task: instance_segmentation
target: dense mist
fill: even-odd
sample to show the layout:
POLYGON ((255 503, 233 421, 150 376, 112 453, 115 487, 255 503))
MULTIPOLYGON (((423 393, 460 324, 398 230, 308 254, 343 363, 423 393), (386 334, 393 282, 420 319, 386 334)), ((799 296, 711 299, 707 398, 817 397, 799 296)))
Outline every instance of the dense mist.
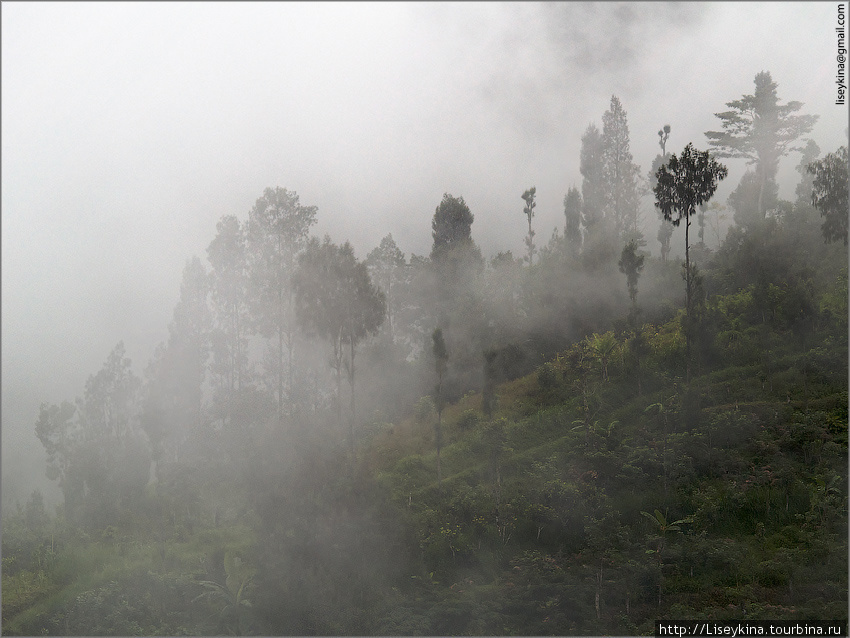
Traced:
POLYGON ((7 3, 2 7, 2 488, 5 632, 64 634, 559 634, 644 632, 653 614, 717 616, 728 600, 762 618, 814 617, 846 606, 846 551, 847 189, 847 108, 836 103, 836 3, 259 3, 161 4, 7 3), (747 557, 767 533, 776 553, 738 561, 752 588, 722 582, 721 536, 747 557), (701 608, 692 592, 713 591, 701 608))

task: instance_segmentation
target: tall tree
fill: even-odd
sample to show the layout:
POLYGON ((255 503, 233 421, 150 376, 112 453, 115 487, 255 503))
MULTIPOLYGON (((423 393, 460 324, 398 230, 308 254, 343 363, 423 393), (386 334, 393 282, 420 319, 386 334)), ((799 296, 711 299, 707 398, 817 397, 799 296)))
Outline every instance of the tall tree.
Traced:
POLYGON ((582 196, 582 221, 588 235, 602 219, 605 200, 604 166, 603 161, 604 144, 602 134, 594 124, 590 124, 581 138, 580 172, 583 177, 581 192, 582 196))
POLYGON ((454 197, 447 192, 436 209, 432 222, 432 230, 433 244, 430 256, 432 261, 439 262, 445 259, 456 246, 466 247, 472 242, 471 233, 471 226, 474 220, 474 216, 464 201, 463 197, 454 197))
POLYGON ((400 309, 402 297, 400 289, 408 278, 407 265, 404 253, 398 247, 390 233, 381 240, 379 245, 367 255, 366 263, 376 284, 384 293, 386 300, 386 323, 391 339, 395 341, 395 322, 396 316, 400 309))
POLYGON ((77 447, 83 438, 75 420, 76 408, 73 403, 65 401, 60 405, 41 403, 38 419, 35 426, 35 434, 42 444, 47 455, 46 475, 49 480, 56 481, 63 494, 66 517, 70 520, 75 520, 80 501, 83 495, 83 487, 76 464, 78 453, 77 447))
POLYGON ((727 201, 734 211, 733 217, 736 224, 744 229, 751 230, 759 229, 765 219, 765 214, 761 211, 760 206, 767 210, 775 206, 778 200, 778 185, 775 180, 770 180, 762 187, 760 178, 756 171, 748 169, 742 177, 738 185, 729 196, 727 201))
POLYGON ((665 124, 658 132, 659 140, 659 144, 662 150, 662 156, 666 156, 666 144, 669 138, 671 128, 669 124, 665 124))
MULTIPOLYGON (((658 132, 661 153, 654 158, 648 178, 649 187, 653 191, 657 183, 656 173, 662 165, 666 164, 669 159, 669 155, 666 151, 666 146, 671 130, 670 125, 665 125, 658 132)), ((670 250, 670 243, 674 227, 664 216, 660 209, 656 205, 656 210, 660 219, 660 223, 657 238, 661 246, 660 251, 662 261, 666 262, 668 258, 670 250)))
POLYGON ((186 415, 196 427, 200 427, 202 422, 203 400, 202 386, 205 380, 210 349, 209 344, 211 317, 208 304, 209 286, 209 275, 199 258, 195 256, 187 262, 184 268, 180 291, 180 299, 174 309, 172 322, 169 326, 169 348, 176 353, 175 362, 179 367, 179 376, 184 379, 184 389, 188 403, 191 407, 191 415, 186 415))
POLYGON ((820 212, 824 220, 822 227, 822 233, 827 243, 840 240, 847 246, 848 242, 848 153, 847 146, 842 146, 836 152, 828 154, 821 160, 816 160, 809 165, 808 170, 814 177, 812 188, 812 203, 820 212))
POLYGON ((536 194, 536 187, 532 187, 523 193, 521 197, 527 203, 522 212, 527 216, 528 224, 528 235, 525 241, 528 253, 527 258, 529 266, 532 266, 533 256, 536 250, 533 239, 535 233, 532 229, 532 219, 534 215, 534 209, 536 206, 535 198, 536 194))
MULTIPOLYGON (((303 206, 297 194, 280 187, 265 189, 263 196, 258 199, 249 214, 247 225, 248 262, 253 291, 253 314, 257 321, 257 330, 266 338, 276 338, 273 375, 275 380, 279 419, 284 415, 284 375, 288 380, 288 389, 291 395, 293 390, 293 364, 295 329, 294 299, 291 278, 295 270, 297 257, 306 244, 311 226, 316 223, 317 207, 303 206), (287 365, 284 367, 284 349, 287 354, 287 365)), ((290 414, 293 407, 293 397, 290 396, 290 414)))
POLYGON ((767 209, 765 205, 765 193, 770 183, 774 182, 780 157, 802 149, 794 145, 797 140, 811 131, 818 118, 816 115, 794 115, 804 104, 795 100, 781 105, 777 93, 777 86, 769 72, 762 71, 755 76, 755 93, 727 103, 732 110, 715 114, 721 121, 723 131, 709 131, 705 133, 718 158, 743 158, 751 165, 755 165, 755 175, 758 188, 757 211, 763 218, 767 209))
POLYGON ((483 268, 484 263, 480 251, 471 237, 471 227, 474 217, 462 197, 455 197, 445 193, 442 201, 435 211, 432 221, 432 230, 433 244, 430 257, 436 279, 437 293, 437 313, 443 322, 459 299, 468 296, 471 284, 483 268))
POLYGON ((688 380, 690 377, 690 354, 692 302, 694 279, 692 275, 689 254, 689 233, 690 219, 696 212, 698 206, 709 200, 716 190, 719 181, 725 178, 728 172, 726 167, 709 157, 708 151, 698 151, 689 142, 678 158, 674 153, 666 164, 661 166, 656 174, 657 183, 654 189, 657 205, 667 219, 677 226, 685 220, 685 271, 687 302, 686 313, 688 323, 686 327, 687 369, 688 380))
POLYGON ((208 260, 211 264, 210 285, 214 327, 211 337, 213 358, 211 368, 217 392, 224 395, 228 405, 232 400, 234 395, 248 380, 248 359, 246 349, 247 324, 249 319, 247 306, 248 296, 247 261, 245 230, 234 215, 226 215, 217 223, 217 233, 207 249, 208 260))
POLYGON ((351 419, 349 423, 349 442, 352 452, 354 447, 353 424, 355 417, 355 359, 357 346, 366 336, 377 332, 385 316, 385 296, 371 282, 366 264, 357 260, 349 243, 336 247, 327 235, 321 243, 313 237, 299 258, 299 267, 293 278, 297 316, 303 326, 330 342, 332 347, 332 365, 336 374, 338 419, 341 424, 341 385, 342 371, 345 366, 351 390, 351 419))
POLYGON ((602 154, 605 189, 605 215, 610 218, 617 238, 624 241, 628 236, 639 240, 638 221, 638 210, 639 198, 637 181, 640 168, 634 163, 630 148, 630 140, 627 114, 617 96, 612 96, 609 109, 603 115, 603 129, 602 134, 603 150, 602 154))
POLYGON ((435 391, 437 417, 436 430, 436 450, 437 472, 438 483, 441 483, 441 467, 440 454, 442 443, 442 413, 444 406, 443 381, 447 370, 447 364, 449 356, 443 336, 442 329, 438 327, 434 331, 432 335, 432 351, 435 361, 435 365, 437 381, 435 391))
POLYGON ((582 204, 582 197, 580 192, 577 188, 573 186, 568 191, 564 199, 565 228, 564 235, 568 246, 572 254, 577 255, 581 249, 582 241, 581 226, 582 204))

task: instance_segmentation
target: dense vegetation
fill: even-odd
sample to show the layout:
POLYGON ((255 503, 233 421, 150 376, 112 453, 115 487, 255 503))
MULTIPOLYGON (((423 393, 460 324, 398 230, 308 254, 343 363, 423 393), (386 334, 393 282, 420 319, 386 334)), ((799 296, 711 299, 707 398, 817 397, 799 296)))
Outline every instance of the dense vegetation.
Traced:
MULTIPOLYGON (((656 618, 846 620, 847 616, 847 505, 848 311, 846 147, 820 160, 812 142, 804 148, 796 202, 778 200, 775 176, 779 159, 792 150, 788 141, 750 130, 762 144, 729 203, 735 223, 715 250, 705 243, 706 219, 720 208, 689 191, 675 195, 675 171, 690 160, 714 181, 726 175, 709 156, 666 153, 670 126, 659 131, 661 149, 648 183, 659 205, 661 258, 648 254, 638 220, 642 181, 630 154, 625 110, 615 97, 599 131, 593 124, 582 137, 582 185, 565 196, 565 227, 544 246, 534 245, 534 187, 522 194, 528 226, 524 259, 503 252, 485 261, 471 235, 474 216, 462 198, 446 195, 433 214, 431 255, 405 257, 389 235, 361 262, 350 246, 309 236, 318 211, 284 188, 267 189, 244 222, 225 216, 208 248, 209 269, 197 258, 188 261, 169 336, 139 380, 119 343, 74 404, 43 405, 35 427, 49 457, 48 475, 61 486, 65 502, 52 514, 36 491, 25 504, 3 508, 2 630, 9 635, 381 634, 385 635, 512 634, 651 634, 656 618), (700 230, 685 248, 687 268, 670 258, 673 215, 700 230)), ((739 106, 773 117, 775 131, 807 133, 815 119, 792 115, 801 104, 779 105, 770 74, 758 74, 755 95, 730 104, 736 135, 708 137, 731 158, 747 130, 733 110, 739 106)))

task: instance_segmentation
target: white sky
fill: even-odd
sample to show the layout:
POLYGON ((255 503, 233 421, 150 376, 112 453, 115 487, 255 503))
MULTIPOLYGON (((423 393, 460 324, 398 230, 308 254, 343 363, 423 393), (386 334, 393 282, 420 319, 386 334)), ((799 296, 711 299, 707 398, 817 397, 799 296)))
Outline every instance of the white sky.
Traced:
MULTIPOLYGON (((2 422, 4 467, 38 444, 32 433, 39 402, 73 399, 120 339, 140 371, 167 330, 185 261, 194 254, 204 259, 219 217, 233 213, 243 220, 265 187, 282 185, 319 207, 317 233, 352 243, 361 258, 390 231, 405 254, 430 252, 430 219, 444 192, 464 196, 474 214, 473 235, 487 257, 501 250, 523 251, 522 191, 537 185, 537 244, 546 242, 555 226, 563 227, 563 197, 570 185, 580 185, 578 162, 581 135, 591 121, 599 125, 614 93, 628 112, 634 158, 645 174, 658 150, 656 132, 664 123, 673 126, 667 149, 677 153, 688 142, 707 149, 704 131, 720 128, 713 114, 752 89, 756 72, 770 70, 782 101, 804 101, 803 112, 821 115, 812 135, 826 154, 844 143, 848 107, 835 106, 836 3, 423 3, 126 3, 4 2, 2 9, 2 422)), ((793 198, 797 155, 785 159, 780 171, 780 196, 793 198)), ((735 160, 717 198, 723 202, 744 171, 743 161, 735 160)), ((657 253, 654 215, 646 202, 649 248, 657 253)))

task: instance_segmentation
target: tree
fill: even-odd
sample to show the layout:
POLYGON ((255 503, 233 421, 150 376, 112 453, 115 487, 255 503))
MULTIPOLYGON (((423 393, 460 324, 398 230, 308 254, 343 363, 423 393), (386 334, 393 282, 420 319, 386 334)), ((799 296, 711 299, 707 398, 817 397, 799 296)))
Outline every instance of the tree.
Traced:
POLYGON ((388 234, 381 241, 379 245, 367 255, 366 262, 374 280, 384 293, 386 300, 386 323, 391 339, 395 340, 395 320, 400 308, 402 296, 399 289, 407 279, 407 265, 404 253, 400 250, 394 241, 392 235, 388 234))
POLYGON ((384 319, 386 306, 384 294, 372 285, 366 265, 357 260, 349 243, 337 246, 325 235, 324 242, 312 238, 299 258, 299 267, 293 278, 297 317, 302 326, 330 342, 332 346, 332 365, 336 374, 338 419, 341 424, 341 375, 344 364, 351 389, 351 420, 349 426, 349 442, 352 452, 354 447, 353 424, 355 416, 355 358, 357 345, 368 335, 376 333, 384 319), (345 361, 347 345, 349 358, 345 361))
POLYGON ((793 145, 801 137, 811 131, 818 118, 814 115, 794 115, 804 105, 796 100, 780 105, 776 90, 778 85, 773 81, 769 72, 762 71, 755 76, 755 93, 727 103, 732 110, 714 114, 721 120, 723 131, 709 131, 705 133, 718 158, 743 158, 751 165, 755 165, 755 177, 758 188, 757 211, 763 217, 767 209, 765 205, 765 195, 768 185, 775 180, 780 158, 788 153, 802 149, 793 145))
POLYGON ((846 146, 842 146, 834 153, 830 153, 821 160, 815 161, 809 165, 808 172, 815 175, 812 186, 812 203, 820 212, 824 220, 821 229, 826 243, 842 240, 846 247, 848 243, 848 155, 846 146))
POLYGON ((474 220, 474 216, 464 201, 462 196, 456 198, 446 192, 436 210, 432 222, 432 230, 433 244, 430 257, 433 262, 442 262, 456 246, 467 246, 472 242, 471 233, 471 226, 474 220))
POLYGON ((116 522, 121 507, 132 509, 143 492, 150 470, 148 449, 138 429, 139 380, 132 372, 130 360, 126 357, 123 342, 119 342, 110 353, 102 369, 87 379, 84 396, 76 400, 76 408, 67 401, 60 406, 42 405, 35 430, 48 455, 47 478, 58 481, 64 495, 67 516, 70 520, 100 529, 116 522))
POLYGON ((638 255, 637 250, 637 242, 631 239, 624 247, 618 264, 620 272, 626 275, 627 279, 627 287, 632 305, 632 314, 636 314, 636 306, 637 284, 644 265, 644 255, 638 255))
POLYGON ((639 167, 634 163, 630 148, 629 130, 626 112, 617 96, 612 96, 609 110, 603 114, 602 149, 603 177, 605 188, 605 215, 611 219, 616 236, 624 240, 626 233, 638 239, 638 208, 639 200, 637 182, 639 167))
POLYGON ((774 207, 778 200, 778 184, 773 180, 769 180, 763 188, 760 183, 760 178, 754 170, 747 170, 742 177, 738 185, 728 198, 728 203, 734 211, 733 217, 736 224, 745 229, 754 230, 760 227, 765 220, 765 216, 758 207, 763 206, 767 210, 774 207))
MULTIPOLYGON (((669 159, 669 155, 666 151, 666 146, 671 130, 670 125, 664 125, 662 129, 658 131, 659 138, 659 142, 662 152, 654 158, 648 179, 650 189, 653 190, 657 183, 656 174, 660 167, 666 163, 669 159)), ((662 212, 656 206, 656 210, 660 219, 660 226, 656 237, 661 245, 660 253, 662 262, 666 262, 668 258, 670 250, 670 243, 674 227, 670 222, 666 220, 662 212)))
POLYGON ((42 444, 47 455, 46 475, 49 480, 56 481, 63 493, 67 517, 72 521, 82 495, 82 486, 75 475, 74 463, 76 454, 76 447, 80 441, 81 433, 74 420, 76 409, 73 403, 65 401, 60 405, 41 404, 38 419, 35 426, 35 434, 42 444))
POLYGON ((674 532, 681 531, 681 525, 691 523, 693 518, 689 517, 668 523, 666 515, 655 509, 654 515, 642 510, 641 514, 653 522, 654 528, 658 533, 656 549, 647 551, 655 554, 659 569, 658 602, 659 608, 661 604, 663 587, 663 558, 662 556, 665 545, 665 537, 668 532, 674 532))
POLYGON ((583 177, 581 192, 582 196, 582 221, 588 235, 602 219, 605 199, 604 165, 603 161, 604 143, 601 133, 594 124, 590 124, 583 135, 580 157, 580 172, 583 177))
POLYGON ((443 388, 443 382, 447 369, 447 363, 449 357, 441 328, 436 328, 432 335, 432 352, 434 356, 437 381, 435 390, 437 418, 436 429, 436 449, 437 471, 438 484, 441 481, 441 474, 440 453, 442 442, 442 412, 444 407, 443 388))
POLYGON ((248 267, 252 284, 252 308, 259 333, 268 338, 276 337, 274 372, 277 390, 278 418, 283 418, 284 386, 284 348, 287 353, 288 389, 290 393, 290 411, 292 407, 293 375, 293 363, 295 323, 293 293, 291 279, 296 267, 296 261, 307 240, 310 227, 316 223, 316 206, 302 206, 298 195, 283 188, 266 188, 263 195, 258 199, 249 214, 247 226, 248 267))
POLYGON ((525 241, 528 253, 527 259, 530 267, 532 265, 533 255, 536 250, 533 242, 534 232, 532 229, 532 219, 534 215, 534 209, 536 206, 535 198, 536 194, 536 187, 531 187, 522 194, 522 199, 526 202, 526 206, 522 209, 528 220, 528 235, 525 241))
POLYGON ((247 325, 249 320, 247 304, 248 300, 247 258, 245 230, 234 215, 226 215, 217 223, 217 234, 207 248, 208 259, 212 267, 210 275, 210 289, 213 313, 214 329, 211 336, 212 358, 211 370, 218 392, 224 395, 229 406, 235 393, 248 381, 248 363, 246 339, 247 325))
POLYGON ((662 129, 658 131, 659 140, 659 144, 662 149, 662 156, 666 156, 666 144, 670 134, 671 128, 669 124, 665 124, 662 129))
POLYGON ((198 257, 194 257, 185 264, 180 292, 180 299, 174 309, 172 322, 169 326, 169 347, 175 354, 174 363, 179 366, 178 376, 183 380, 183 389, 191 412, 185 415, 198 428, 202 422, 202 388, 206 375, 206 368, 209 357, 209 338, 211 318, 207 301, 209 293, 209 275, 198 257))
POLYGON ((689 235, 690 217, 694 215, 698 206, 709 200, 716 190, 719 181, 725 178, 728 172, 726 167, 709 157, 708 151, 698 151, 689 142, 678 158, 674 153, 666 164, 661 166, 656 174, 657 184, 653 190, 656 197, 656 204, 666 219, 677 226, 685 219, 685 273, 687 298, 686 313, 688 324, 686 332, 687 366, 688 380, 690 376, 690 355, 692 298, 694 285, 689 256, 689 235))
POLYGON ((581 226, 582 204, 582 197, 580 191, 575 187, 570 187, 564 199, 564 213, 566 218, 564 236, 572 254, 577 255, 581 249, 582 241, 581 226))

